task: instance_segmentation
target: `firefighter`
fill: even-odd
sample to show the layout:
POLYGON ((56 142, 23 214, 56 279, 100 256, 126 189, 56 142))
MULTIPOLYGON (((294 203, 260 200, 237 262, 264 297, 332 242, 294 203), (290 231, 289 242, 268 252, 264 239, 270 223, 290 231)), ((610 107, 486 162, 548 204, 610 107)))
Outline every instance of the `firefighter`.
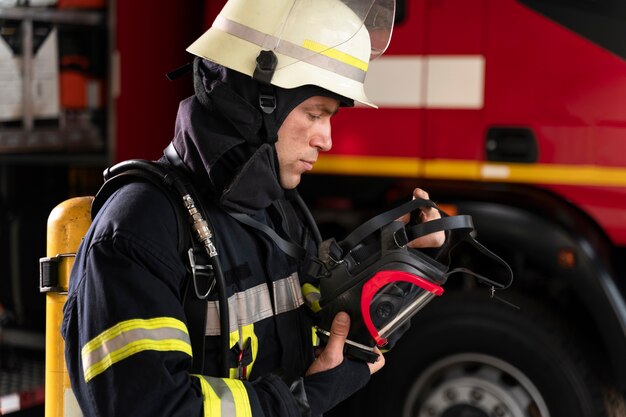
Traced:
MULTIPOLYGON (((73 390, 83 413, 89 416, 272 416, 321 415, 365 385, 371 376, 385 364, 382 356, 372 364, 344 357, 343 348, 351 320, 346 313, 337 314, 325 347, 314 356, 311 314, 305 305, 301 287, 305 280, 301 262, 288 255, 270 238, 236 219, 230 213, 245 214, 287 240, 297 242, 311 252, 316 252, 309 228, 304 225, 291 201, 302 174, 312 169, 320 153, 332 148, 330 120, 340 107, 351 107, 355 101, 372 106, 362 87, 372 51, 382 53, 390 36, 393 17, 393 1, 359 0, 354 8, 339 0, 229 0, 210 29, 187 49, 195 58, 193 71, 195 95, 180 103, 173 139, 168 150, 190 174, 212 225, 225 282, 230 328, 220 329, 219 302, 211 292, 207 300, 204 352, 193 352, 183 302, 190 265, 178 248, 179 227, 176 211, 165 193, 149 182, 133 181, 117 189, 101 206, 78 251, 71 278, 62 326, 67 364, 73 390), (204 356, 202 372, 189 372, 191 362, 204 356), (225 336, 231 349, 227 358, 222 357, 219 346, 225 336), (228 362, 229 376, 220 375, 219 363, 228 362)), ((439 238, 411 243, 415 246, 438 245, 439 238)), ((438 217, 437 211, 425 211, 423 221, 438 217)), ((418 188, 415 196, 428 197, 418 188)))

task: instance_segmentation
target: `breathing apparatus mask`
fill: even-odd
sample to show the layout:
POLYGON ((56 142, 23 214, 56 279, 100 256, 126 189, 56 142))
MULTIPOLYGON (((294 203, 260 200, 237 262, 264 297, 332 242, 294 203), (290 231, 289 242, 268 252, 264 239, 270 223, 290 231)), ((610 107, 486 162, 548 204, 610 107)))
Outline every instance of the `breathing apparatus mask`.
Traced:
POLYGON ((319 261, 324 265, 320 277, 320 303, 318 334, 323 340, 328 337, 333 318, 339 311, 346 311, 351 317, 351 325, 346 344, 347 354, 373 363, 378 355, 374 350, 374 345, 381 348, 395 343, 409 324, 409 320, 431 301, 445 292, 443 286, 451 275, 458 273, 468 274, 490 287, 493 296, 494 290, 507 288, 513 281, 512 271, 507 263, 483 246, 472 236, 474 229, 471 217, 467 215, 448 216, 429 200, 416 199, 371 219, 356 229, 342 241, 328 240, 321 244, 319 261), (492 263, 488 270, 501 272, 495 280, 463 267, 451 267, 455 251, 462 246, 475 251, 474 256, 479 256, 492 263), (408 248, 407 243, 415 238, 439 231, 446 231, 447 238, 436 259, 419 250, 408 248), (429 207, 438 210, 443 218, 417 224, 410 222, 406 225, 397 219, 406 213, 419 214, 420 209, 429 207))

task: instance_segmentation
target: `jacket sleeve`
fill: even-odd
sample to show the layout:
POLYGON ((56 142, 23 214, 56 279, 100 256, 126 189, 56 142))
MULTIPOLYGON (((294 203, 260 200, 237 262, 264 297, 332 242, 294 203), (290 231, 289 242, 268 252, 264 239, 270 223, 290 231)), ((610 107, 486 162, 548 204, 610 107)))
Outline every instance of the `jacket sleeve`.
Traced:
MULTIPOLYGON (((271 375, 265 376, 254 382, 190 374, 191 346, 182 304, 181 283, 187 273, 176 248, 176 239, 162 237, 177 233, 175 217, 170 221, 155 209, 154 202, 147 201, 152 211, 131 206, 118 208, 125 213, 133 213, 125 221, 97 219, 81 245, 72 273, 61 331, 66 342, 65 355, 72 388, 85 416, 265 416, 288 417, 302 415, 297 400, 283 379, 271 375)), ((359 379, 355 385, 362 386, 366 380, 359 379)), ((325 410, 328 404, 320 404, 325 410)))

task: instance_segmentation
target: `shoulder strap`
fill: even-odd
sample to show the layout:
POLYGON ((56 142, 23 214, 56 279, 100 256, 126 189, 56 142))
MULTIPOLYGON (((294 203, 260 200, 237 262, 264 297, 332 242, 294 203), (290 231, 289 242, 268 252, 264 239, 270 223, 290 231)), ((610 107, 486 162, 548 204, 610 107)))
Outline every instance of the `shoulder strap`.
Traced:
POLYGON ((229 215, 241 223, 257 230, 269 237, 282 251, 292 258, 300 260, 304 259, 307 255, 306 250, 302 247, 281 237, 273 229, 262 223, 254 219, 247 214, 230 211, 226 211, 229 215))
POLYGON ((182 255, 189 247, 191 237, 189 232, 188 223, 184 209, 172 191, 165 187, 164 182, 155 180, 152 176, 146 175, 140 168, 120 173, 107 179, 98 191, 92 204, 91 215, 93 220, 104 204, 115 191, 130 183, 141 181, 150 183, 159 189, 168 199, 176 213, 177 225, 179 230, 177 248, 182 255))
MULTIPOLYGON (((197 255, 204 252, 195 239, 192 238, 189 227, 188 214, 183 206, 180 196, 167 183, 173 181, 167 177, 185 175, 168 164, 136 160, 125 161, 126 165, 123 169, 119 169, 118 165, 105 170, 105 182, 96 195, 92 207, 92 219, 99 212, 104 204, 113 193, 125 185, 133 182, 142 181, 147 182, 155 186, 167 197, 175 212, 179 231, 177 248, 182 259, 187 259, 189 251, 197 255)), ((190 372, 200 374, 203 370, 204 362, 205 330, 208 305, 206 300, 196 296, 196 289, 192 280, 193 270, 189 268, 184 285, 183 307, 185 312, 192 347, 193 357, 190 372)), ((191 182, 183 179, 188 187, 191 187, 191 182)), ((194 268, 195 264, 189 267, 194 268)))

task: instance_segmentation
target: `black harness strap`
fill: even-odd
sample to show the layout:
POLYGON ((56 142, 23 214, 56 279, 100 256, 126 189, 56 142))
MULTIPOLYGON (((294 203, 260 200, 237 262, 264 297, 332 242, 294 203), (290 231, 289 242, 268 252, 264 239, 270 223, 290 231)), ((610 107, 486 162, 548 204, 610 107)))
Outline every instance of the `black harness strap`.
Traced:
POLYGON ((362 224, 343 240, 334 246, 336 261, 349 257, 357 260, 368 256, 375 252, 378 246, 370 247, 361 244, 364 240, 375 232, 407 213, 411 213, 424 207, 434 208, 440 212, 441 218, 402 228, 395 232, 393 238, 399 246, 417 238, 431 233, 443 231, 450 232, 448 238, 450 247, 447 254, 450 254, 451 250, 462 242, 467 242, 488 258, 503 266, 508 277, 508 283, 499 283, 465 268, 456 268, 446 273, 446 276, 461 272, 473 275, 481 281, 495 288, 505 289, 513 282, 513 274, 509 265, 503 260, 473 238, 471 234, 475 229, 470 215, 462 215, 450 216, 438 208, 432 200, 414 199, 379 215, 362 224))
MULTIPOLYGON (((186 213, 179 196, 166 186, 164 181, 157 179, 138 166, 136 168, 127 170, 107 178, 105 182, 97 193, 92 206, 92 220, 113 193, 124 185, 139 181, 147 182, 158 188, 168 199, 176 215, 178 231, 178 239, 177 248, 182 260, 187 261, 190 249, 202 260, 202 264, 208 265, 206 258, 203 254, 204 250, 200 248, 196 240, 191 235, 189 228, 188 214, 186 213)), ((184 291, 182 301, 187 323, 193 355, 190 373, 202 374, 204 365, 205 333, 208 306, 207 301, 198 298, 192 280, 192 271, 189 270, 183 287, 184 291)), ((163 173, 163 178, 173 175, 177 175, 172 167, 165 164, 159 164, 163 173)))
MULTIPOLYGON (((194 353, 193 368, 193 372, 201 374, 203 368, 205 352, 205 335, 208 306, 207 302, 198 298, 195 293, 196 291, 189 279, 187 283, 184 304, 185 313, 190 327, 189 331, 192 347, 194 353), (196 369, 196 364, 200 365, 200 370, 196 369)), ((189 168, 184 163, 181 156, 175 148, 172 142, 164 149, 164 154, 169 163, 181 172, 185 174, 190 174, 189 168)), ((222 358, 222 362, 229 361, 229 358, 222 358)), ((203 257, 204 251, 194 251, 199 252, 203 257)), ((221 337, 227 337, 225 334, 221 337)))
POLYGON ((306 258, 307 254, 305 249, 298 245, 288 241, 280 236, 271 228, 246 214, 229 211, 226 211, 229 215, 241 223, 251 227, 261 232, 267 236, 285 253, 292 258, 300 260, 306 258))
POLYGON ((437 209, 436 204, 429 200, 415 199, 374 217, 361 225, 351 233, 342 241, 339 244, 345 253, 349 252, 352 248, 356 247, 359 243, 376 231, 405 214, 409 213, 422 207, 431 207, 437 209))
POLYGON ((106 180, 96 194, 91 209, 91 216, 93 220, 102 207, 113 193, 124 186, 133 182, 141 181, 149 183, 158 188, 163 194, 167 196, 170 203, 176 214, 177 226, 179 231, 177 249, 182 254, 189 247, 190 241, 190 235, 188 231, 188 222, 185 213, 181 204, 166 187, 163 182, 156 180, 139 169, 122 172, 106 180))

